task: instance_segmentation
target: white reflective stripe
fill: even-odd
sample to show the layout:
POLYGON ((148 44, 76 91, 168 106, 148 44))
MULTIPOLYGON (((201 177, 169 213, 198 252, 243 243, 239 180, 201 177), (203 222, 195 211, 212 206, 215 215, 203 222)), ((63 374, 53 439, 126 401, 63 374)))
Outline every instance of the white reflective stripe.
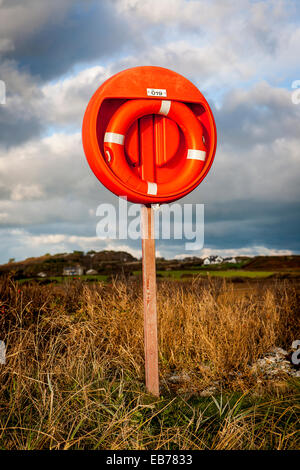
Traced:
POLYGON ((167 100, 162 100, 161 105, 159 112, 159 114, 165 115, 167 116, 170 110, 171 105, 171 101, 167 100))
POLYGON ((189 149, 187 155, 187 159, 193 159, 198 160, 205 161, 206 153, 206 151, 201 150, 189 149))
POLYGON ((104 136, 104 142, 110 143, 114 143, 122 145, 124 145, 124 142, 125 136, 121 134, 110 132, 106 132, 104 136))
POLYGON ((157 184, 152 182, 147 182, 148 188, 147 194, 152 195, 157 195, 157 184))

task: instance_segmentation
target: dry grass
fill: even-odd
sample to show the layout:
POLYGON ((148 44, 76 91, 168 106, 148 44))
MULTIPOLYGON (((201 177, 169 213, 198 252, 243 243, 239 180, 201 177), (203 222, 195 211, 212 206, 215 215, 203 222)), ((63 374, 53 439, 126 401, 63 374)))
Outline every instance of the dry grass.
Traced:
POLYGON ((162 398, 156 401, 146 393, 144 387, 142 303, 141 286, 135 282, 115 281, 111 286, 99 283, 90 285, 78 282, 59 285, 41 286, 34 284, 20 287, 8 279, 0 282, 1 339, 5 340, 7 347, 7 364, 0 366, 0 449, 88 449, 299 449, 299 381, 287 382, 283 376, 281 383, 271 384, 257 381, 249 372, 249 366, 274 345, 287 347, 300 331, 297 294, 293 288, 282 282, 268 289, 256 287, 240 296, 227 281, 181 283, 160 282, 158 292, 160 363, 162 398), (172 386, 167 379, 174 372, 188 374, 189 380, 172 386), (216 381, 220 390, 212 397, 204 398, 198 394, 216 381))

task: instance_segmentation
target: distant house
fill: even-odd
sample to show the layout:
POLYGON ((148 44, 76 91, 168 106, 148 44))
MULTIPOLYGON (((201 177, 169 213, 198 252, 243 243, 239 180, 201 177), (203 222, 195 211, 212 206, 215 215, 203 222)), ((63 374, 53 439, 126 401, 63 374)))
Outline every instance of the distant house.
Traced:
POLYGON ((44 272, 40 272, 36 275, 39 277, 43 278, 47 277, 47 274, 44 272))
POLYGON ((226 258, 225 260, 227 263, 236 264, 237 262, 236 258, 232 257, 233 258, 226 258))
POLYGON ((89 275, 95 275, 99 273, 94 269, 90 269, 86 271, 86 274, 89 275))
POLYGON ((66 276, 79 276, 83 274, 83 268, 80 266, 76 266, 74 267, 65 267, 63 270, 63 275, 66 276))
POLYGON ((223 263, 224 260, 223 259, 221 256, 210 256, 206 258, 205 258, 203 262, 204 265, 219 264, 223 263))

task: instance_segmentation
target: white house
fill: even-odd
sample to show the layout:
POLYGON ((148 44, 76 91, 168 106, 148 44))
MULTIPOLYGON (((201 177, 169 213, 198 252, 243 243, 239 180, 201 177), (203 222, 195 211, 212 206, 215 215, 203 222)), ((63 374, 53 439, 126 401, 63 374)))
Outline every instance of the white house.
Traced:
POLYGON ((47 277, 47 274, 44 272, 40 272, 36 275, 39 277, 43 278, 47 277))
POLYGON ((203 262, 204 265, 219 264, 223 262, 224 261, 222 257, 220 256, 210 256, 206 258, 205 258, 203 262))
POLYGON ((89 275, 95 275, 99 273, 97 271, 93 269, 90 269, 86 271, 86 274, 89 275))

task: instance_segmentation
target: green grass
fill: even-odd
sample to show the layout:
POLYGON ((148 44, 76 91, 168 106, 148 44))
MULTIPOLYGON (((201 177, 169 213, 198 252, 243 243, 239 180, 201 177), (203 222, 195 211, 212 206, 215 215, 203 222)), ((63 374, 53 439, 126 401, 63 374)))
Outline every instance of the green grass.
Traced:
POLYGON ((106 281, 108 277, 108 275, 106 274, 98 274, 96 275, 91 275, 71 276, 63 276, 51 277, 48 279, 52 280, 56 280, 59 282, 66 281, 71 279, 72 280, 73 278, 82 280, 101 281, 106 281))
MULTIPOLYGON (((184 277, 185 275, 200 276, 206 277, 210 276, 212 277, 231 278, 238 277, 255 279, 256 278, 266 278, 274 274, 274 272, 268 271, 246 271, 229 269, 227 270, 201 269, 197 270, 175 270, 169 271, 157 270, 157 274, 161 277, 172 280, 187 280, 191 277, 184 277)), ((44 279, 60 283, 79 279, 83 281, 107 281, 109 276, 106 274, 99 274, 97 275, 66 276, 53 276, 45 278, 44 279)), ((28 278, 17 281, 20 283, 36 280, 37 278, 28 278)), ((134 271, 133 274, 138 277, 142 276, 142 271, 134 271)), ((42 281, 43 277, 38 279, 42 281)))
POLYGON ((100 274, 96 275, 92 275, 70 276, 52 276, 44 278, 24 278, 17 281, 21 284, 27 282, 38 280, 43 281, 43 280, 54 281, 60 283, 74 280, 93 281, 106 281, 108 277, 108 275, 104 274, 100 274))
MULTIPOLYGON (((214 277, 231 278, 235 277, 256 278, 265 278, 270 276, 274 274, 273 272, 265 271, 249 271, 231 270, 219 271, 209 270, 202 271, 204 270, 180 270, 164 271, 158 270, 157 273, 158 274, 165 278, 178 280, 183 279, 185 274, 189 274, 195 276, 199 275, 205 277, 209 276, 214 277)), ((141 271, 133 271, 136 276, 141 276, 141 271)))
POLYGON ((214 278, 207 283, 195 281, 194 285, 176 282, 158 282, 160 399, 155 399, 147 394, 144 383, 144 368, 142 295, 139 282, 105 284, 73 282, 47 285, 29 284, 20 289, 9 279, 0 280, 1 303, 0 328, 7 347, 7 362, 0 366, 0 450, 78 449, 119 450, 200 450, 204 449, 225 450, 284 450, 300 448, 300 384, 298 378, 290 379, 285 375, 266 377, 261 373, 252 373, 252 365, 275 345, 287 348, 299 333, 299 305, 295 290, 284 282, 263 292, 255 282, 252 294, 236 296, 232 283, 214 278), (169 380, 175 374, 188 374, 188 379, 178 383, 169 380), (212 386, 213 396, 200 395, 212 386))
MULTIPOLYGON (((75 382, 69 384, 69 390, 59 393, 59 397, 54 395, 50 414, 47 406, 41 406, 36 400, 26 401, 24 391, 22 396, 17 398, 15 392, 11 393, 10 415, 0 410, 0 450, 23 449, 29 450, 48 449, 80 450, 81 449, 106 450, 110 449, 119 450, 137 449, 142 450, 203 450, 207 449, 222 450, 299 450, 299 387, 296 382, 292 383, 286 393, 280 395, 273 393, 256 396, 252 391, 217 394, 206 398, 163 395, 157 400, 145 393, 144 386, 128 377, 111 382, 99 379, 92 382, 86 381, 85 385, 75 382)), ((26 383, 31 389, 33 384, 26 383)), ((35 394, 40 395, 37 387, 35 394)), ((52 382, 56 385, 54 376, 52 382)))

